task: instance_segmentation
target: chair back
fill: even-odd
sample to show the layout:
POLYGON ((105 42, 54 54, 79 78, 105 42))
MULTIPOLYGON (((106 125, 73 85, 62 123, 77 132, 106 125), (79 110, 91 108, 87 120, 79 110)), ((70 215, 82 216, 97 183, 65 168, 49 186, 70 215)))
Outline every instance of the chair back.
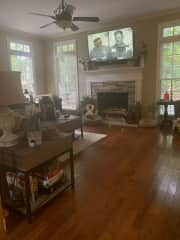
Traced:
POLYGON ((174 108, 175 112, 175 117, 178 118, 180 117, 180 100, 174 102, 174 107, 175 109, 174 108))

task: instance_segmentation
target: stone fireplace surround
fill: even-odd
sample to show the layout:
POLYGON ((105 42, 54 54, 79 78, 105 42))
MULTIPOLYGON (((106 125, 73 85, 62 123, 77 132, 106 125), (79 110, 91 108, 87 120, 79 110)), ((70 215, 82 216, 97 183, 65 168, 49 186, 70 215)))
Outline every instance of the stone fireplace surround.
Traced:
POLYGON ((114 92, 112 91, 119 92, 128 92, 128 100, 129 104, 132 104, 136 102, 142 102, 142 88, 143 72, 143 68, 141 67, 127 66, 124 67, 110 68, 99 69, 91 71, 86 71, 85 74, 86 83, 87 95, 97 98, 97 93, 102 91, 105 92, 114 92))
POLYGON ((128 92, 128 99, 129 109, 126 121, 124 122, 119 121, 118 118, 113 118, 106 120, 108 124, 123 124, 123 126, 128 125, 137 126, 140 119, 140 108, 139 108, 142 102, 142 91, 143 71, 143 67, 129 66, 120 66, 116 67, 111 67, 101 68, 96 70, 86 71, 84 72, 86 87, 86 94, 95 98, 97 98, 97 93, 100 91, 111 92, 109 91, 128 92), (141 103, 137 105, 135 105, 132 109, 129 105, 137 102, 141 103), (134 112, 132 115, 132 111, 134 112))
POLYGON ((106 93, 108 92, 117 93, 115 92, 122 93, 128 93, 128 105, 133 105, 135 102, 135 81, 109 81, 107 82, 92 82, 91 85, 91 95, 94 99, 98 99, 97 98, 98 93, 102 92, 106 93))

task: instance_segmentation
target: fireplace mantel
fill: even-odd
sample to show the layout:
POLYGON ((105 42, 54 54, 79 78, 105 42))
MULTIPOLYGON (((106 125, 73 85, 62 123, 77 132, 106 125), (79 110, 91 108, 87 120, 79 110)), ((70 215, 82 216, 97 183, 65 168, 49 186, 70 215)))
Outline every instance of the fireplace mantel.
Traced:
POLYGON ((139 102, 142 102, 142 89, 143 71, 143 67, 133 66, 126 66, 122 67, 123 66, 119 67, 113 68, 108 67, 106 68, 102 68, 94 70, 85 71, 84 74, 85 72, 86 87, 87 95, 91 95, 91 83, 96 82, 110 82, 114 81, 118 82, 123 81, 135 81, 135 100, 139 102))
POLYGON ((93 70, 89 70, 83 71, 88 74, 93 73, 109 72, 113 72, 116 71, 120 72, 125 71, 130 71, 143 70, 144 67, 138 66, 123 66, 119 67, 114 67, 98 68, 93 70))

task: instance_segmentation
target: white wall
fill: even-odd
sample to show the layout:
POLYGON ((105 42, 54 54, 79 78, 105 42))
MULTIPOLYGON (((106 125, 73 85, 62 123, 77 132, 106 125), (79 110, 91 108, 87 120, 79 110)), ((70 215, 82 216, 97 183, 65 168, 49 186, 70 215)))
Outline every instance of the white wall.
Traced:
MULTIPOLYGON (((139 50, 138 49, 143 41, 147 47, 147 55, 145 59, 145 64, 143 72, 142 93, 142 105, 147 106, 157 102, 156 93, 157 71, 160 69, 157 69, 157 51, 158 29, 158 25, 161 23, 179 19, 180 17, 179 13, 169 12, 161 13, 153 15, 140 17, 138 18, 125 19, 108 26, 108 25, 91 32, 86 32, 76 33, 69 36, 57 36, 53 39, 46 40, 45 46, 46 52, 46 57, 47 61, 45 62, 46 82, 47 92, 55 92, 55 85, 54 83, 55 79, 54 75, 53 56, 53 41, 62 41, 76 39, 78 46, 78 58, 87 57, 88 53, 87 34, 92 33, 114 29, 122 27, 132 26, 135 31, 135 49, 139 50)), ((85 73, 79 69, 80 71, 79 81, 80 85, 80 97, 86 94, 86 82, 85 73)))

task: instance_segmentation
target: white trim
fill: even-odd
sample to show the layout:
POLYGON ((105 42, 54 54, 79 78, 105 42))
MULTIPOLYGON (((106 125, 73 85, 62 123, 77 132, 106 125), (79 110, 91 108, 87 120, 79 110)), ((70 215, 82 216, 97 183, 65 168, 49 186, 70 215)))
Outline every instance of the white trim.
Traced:
POLYGON ((13 37, 7 37, 7 41, 8 57, 8 67, 10 71, 11 69, 10 55, 14 55, 23 56, 31 57, 32 61, 32 75, 33 79, 31 80, 33 80, 34 92, 35 96, 37 93, 37 87, 35 71, 34 62, 34 58, 35 60, 34 54, 33 43, 30 41, 28 41, 13 37), (28 45, 30 47, 30 51, 29 53, 27 52, 11 50, 10 47, 10 42, 20 43, 21 44, 28 45))
POLYGON ((142 90, 143 72, 143 68, 131 67, 126 67, 122 68, 116 69, 116 71, 104 71, 106 72, 100 71, 93 72, 89 71, 85 72, 86 92, 87 95, 91 96, 91 87, 92 83, 100 83, 105 82, 103 83, 114 82, 128 82, 130 81, 135 83, 135 101, 138 102, 142 103, 142 90))
POLYGON ((161 87, 160 80, 160 45, 161 45, 160 43, 160 39, 162 26, 160 24, 158 27, 158 32, 157 47, 157 62, 156 77, 156 103, 160 98, 160 91, 161 87))
POLYGON ((78 51, 78 47, 77 40, 75 40, 76 50, 77 65, 77 95, 78 105, 77 107, 80 111, 80 82, 79 67, 79 60, 78 51))
POLYGON ((161 47, 162 43, 171 42, 180 41, 180 34, 179 36, 167 37, 162 38, 162 32, 163 28, 168 27, 176 26, 180 26, 180 20, 174 20, 176 21, 165 22, 167 23, 162 23, 158 25, 158 31, 157 48, 157 63, 156 80, 156 100, 157 102, 160 98, 161 92, 161 81, 160 74, 161 54, 161 47))
POLYGON ((77 68, 77 75, 76 92, 76 109, 74 110, 77 110, 79 103, 79 98, 80 94, 79 89, 79 71, 78 64, 77 47, 77 40, 73 39, 72 40, 58 41, 54 41, 53 46, 53 51, 54 55, 53 57, 54 65, 55 81, 56 93, 59 97, 58 84, 59 79, 58 81, 57 59, 58 55, 57 56, 56 48, 59 44, 66 45, 71 44, 71 43, 75 45, 75 50, 73 51, 75 58, 76 56, 77 68))
POLYGON ((53 45, 53 61, 54 75, 54 81, 55 87, 56 95, 59 96, 58 89, 58 84, 57 69, 56 58, 57 58, 56 54, 56 50, 57 42, 54 42, 53 45))
POLYGON ((77 57, 77 41, 75 40, 59 41, 58 39, 58 41, 54 41, 53 46, 53 58, 54 72, 55 76, 54 77, 54 81, 56 82, 54 82, 56 90, 56 95, 60 96, 59 95, 58 87, 58 83, 57 68, 56 59, 57 57, 56 48, 58 45, 59 44, 65 44, 63 45, 70 43, 68 44, 72 43, 75 43, 75 52, 77 57))
POLYGON ((14 52, 14 54, 19 54, 17 53, 21 54, 24 53, 24 56, 32 56, 33 46, 32 47, 32 42, 30 41, 20 40, 22 39, 11 37, 7 37, 8 48, 9 52, 14 52), (30 51, 29 53, 27 52, 12 50, 11 50, 9 45, 10 43, 11 42, 19 43, 25 45, 29 45, 30 47, 30 51))
POLYGON ((161 28, 165 27, 169 27, 176 26, 180 25, 180 19, 172 21, 171 21, 159 24, 160 27, 161 25, 161 28))
POLYGON ((37 84, 35 70, 35 57, 34 53, 33 44, 31 43, 30 42, 31 46, 31 50, 32 64, 33 77, 34 91, 35 95, 37 95, 37 84))

